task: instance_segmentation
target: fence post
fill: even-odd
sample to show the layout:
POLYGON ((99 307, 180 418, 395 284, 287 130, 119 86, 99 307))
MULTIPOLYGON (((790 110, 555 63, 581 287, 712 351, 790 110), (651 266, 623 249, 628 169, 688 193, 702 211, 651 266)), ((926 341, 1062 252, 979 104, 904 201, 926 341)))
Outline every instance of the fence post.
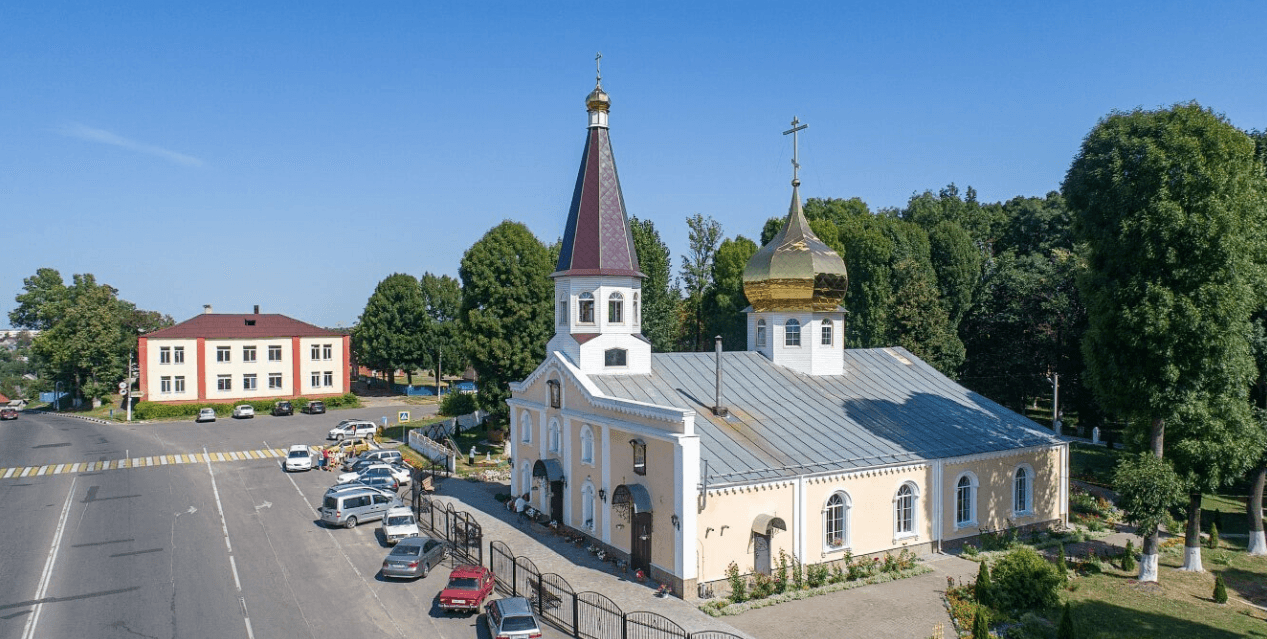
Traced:
POLYGON ((628 639, 627 615, 622 608, 621 615, 621 639, 628 639))
MULTIPOLYGON (((572 598, 572 621, 573 637, 579 637, 579 601, 574 590, 572 598)), ((570 583, 568 588, 571 589, 570 583)))

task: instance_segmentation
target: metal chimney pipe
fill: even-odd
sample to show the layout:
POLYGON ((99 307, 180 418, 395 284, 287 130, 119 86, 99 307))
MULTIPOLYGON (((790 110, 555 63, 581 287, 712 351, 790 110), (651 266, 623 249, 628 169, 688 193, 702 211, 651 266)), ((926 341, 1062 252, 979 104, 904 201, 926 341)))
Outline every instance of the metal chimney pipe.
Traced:
POLYGON ((254 305, 254 314, 258 314, 257 315, 260 313, 260 309, 259 305, 254 305))
POLYGON ((719 335, 715 337, 715 362, 716 376, 715 399, 715 404, 713 408, 713 414, 725 417, 728 413, 728 408, 722 404, 722 367, 721 363, 722 347, 722 337, 719 335))

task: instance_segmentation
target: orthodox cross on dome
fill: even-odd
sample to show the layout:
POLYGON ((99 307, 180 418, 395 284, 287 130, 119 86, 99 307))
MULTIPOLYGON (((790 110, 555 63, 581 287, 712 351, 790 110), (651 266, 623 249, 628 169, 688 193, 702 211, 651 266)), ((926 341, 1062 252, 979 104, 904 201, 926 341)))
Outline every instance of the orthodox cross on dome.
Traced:
POLYGON ((596 61, 596 83, 601 85, 601 59, 602 55, 601 52, 598 52, 595 59, 596 61))
POLYGON ((791 123, 792 128, 783 132, 783 135, 793 134, 793 155, 792 164, 794 169, 792 183, 795 187, 799 185, 798 172, 799 168, 798 155, 798 144, 797 133, 802 130, 807 128, 808 124, 801 124, 798 118, 795 115, 791 123))

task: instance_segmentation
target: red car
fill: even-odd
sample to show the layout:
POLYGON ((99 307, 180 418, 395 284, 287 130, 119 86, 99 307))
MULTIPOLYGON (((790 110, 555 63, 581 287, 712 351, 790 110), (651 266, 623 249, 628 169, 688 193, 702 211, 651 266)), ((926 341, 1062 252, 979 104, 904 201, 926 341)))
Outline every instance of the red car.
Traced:
POLYGON ((0 420, 14 420, 18 419, 18 413, 16 409, 8 407, 4 407, 6 408, 0 409, 0 420))
POLYGON ((447 586, 439 593, 439 606, 447 612, 460 611, 478 613, 483 603, 494 588, 494 574, 483 566, 471 565, 458 565, 451 571, 447 586))

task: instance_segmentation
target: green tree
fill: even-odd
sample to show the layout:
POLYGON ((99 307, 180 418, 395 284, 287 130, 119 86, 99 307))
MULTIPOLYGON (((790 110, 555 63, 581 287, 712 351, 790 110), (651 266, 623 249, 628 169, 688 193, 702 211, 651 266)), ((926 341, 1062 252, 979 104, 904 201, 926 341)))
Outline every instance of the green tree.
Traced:
POLYGON ((689 246, 689 254, 682 256, 680 275, 686 294, 684 302, 686 312, 680 315, 686 322, 680 332, 684 340, 683 346, 690 350, 697 351, 703 350, 704 337, 703 300, 705 291, 712 286, 713 264, 722 235, 721 225, 712 218, 697 214, 687 218, 689 246))
POLYGON ((972 305, 975 292, 981 279, 982 255, 970 236, 956 221, 943 220, 929 230, 930 252, 931 261, 936 274, 941 298, 947 311, 950 330, 957 332, 960 324, 972 305))
MULTIPOLYGON (((1253 141, 1222 118, 1192 102, 1157 111, 1116 112, 1105 118, 1087 135, 1061 187, 1075 218, 1075 236, 1086 245, 1088 266, 1078 281, 1088 311, 1089 327, 1082 344, 1090 383, 1102 405, 1111 412, 1148 425, 1150 449, 1161 458, 1167 421, 1182 412, 1198 416, 1228 398, 1243 397, 1254 374, 1248 344, 1250 314, 1258 305, 1264 251, 1262 169, 1255 159, 1253 141)), ((1140 579, 1154 581, 1159 540, 1152 534, 1145 541, 1140 579)))
POLYGON ((719 246, 713 264, 712 285, 705 293, 703 305, 706 331, 707 336, 721 335, 723 339, 723 347, 727 350, 747 350, 747 329, 746 318, 742 311, 748 304, 743 287, 743 271, 748 261, 758 249, 755 243, 741 235, 733 239, 726 239, 719 246))
POLYGON ((1076 634, 1070 611, 1070 604, 1066 602, 1063 608, 1057 632, 1056 639, 1076 639, 1076 634))
POLYGON ((1137 533, 1146 538, 1156 535, 1158 529, 1167 518, 1169 508, 1180 503, 1183 499, 1184 485, 1169 463, 1149 451, 1132 457, 1122 458, 1115 471, 1113 485, 1119 496, 1118 504, 1124 512, 1124 520, 1137 527, 1137 533))
POLYGON ((412 376, 412 368, 419 364, 423 350, 422 333, 426 317, 423 299, 418 280, 410 274, 395 273, 380 281, 369 298, 356 326, 352 330, 351 341, 359 363, 380 371, 387 371, 389 384, 395 384, 394 372, 398 369, 406 369, 412 376))
POLYGON ((459 273, 462 285, 461 321, 466 353, 479 377, 479 403, 498 423, 507 423, 509 383, 526 378, 544 358, 546 345, 552 333, 553 303, 553 284, 549 278, 555 265, 551 260, 551 250, 541 243, 523 224, 507 220, 493 228, 467 250, 462 259, 459 273))
POLYGON ((669 352, 675 349, 678 326, 676 310, 680 299, 680 293, 671 280, 671 261, 669 249, 661 239, 652 222, 634 217, 629 220, 641 271, 646 275, 641 284, 642 306, 642 333, 650 342, 654 352, 669 352))
POLYGON ((965 354, 963 343, 952 330, 945 308, 941 304, 929 269, 912 258, 898 262, 893 269, 895 302, 892 310, 896 342, 947 376, 955 378, 964 360, 965 354))
POLYGON ((420 338, 421 348, 420 365, 432 369, 437 377, 436 386, 440 388, 440 377, 445 374, 460 374, 465 370, 466 361, 462 348, 462 339, 459 325, 462 297, 460 283, 456 279, 446 275, 437 276, 427 271, 419 281, 424 317, 420 338))
POLYGON ((987 562, 983 559, 980 563, 977 577, 974 584, 973 592, 977 603, 983 606, 988 606, 992 605, 992 587, 989 569, 987 562))
POLYGON ((984 609, 978 607, 974 615, 972 630, 972 639, 989 639, 988 621, 984 609))
POLYGON ((17 307, 9 313, 10 324, 15 328, 24 328, 42 331, 52 328, 62 316, 65 307, 69 302, 70 292, 58 271, 51 268, 39 268, 35 275, 24 279, 23 292, 16 296, 17 307))

